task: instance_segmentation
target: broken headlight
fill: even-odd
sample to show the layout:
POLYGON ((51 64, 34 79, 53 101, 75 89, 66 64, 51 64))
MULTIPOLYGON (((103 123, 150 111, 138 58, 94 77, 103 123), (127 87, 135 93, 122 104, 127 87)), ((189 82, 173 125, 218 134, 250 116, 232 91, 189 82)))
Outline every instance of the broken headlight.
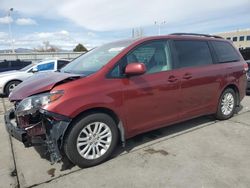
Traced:
POLYGON ((56 91, 49 93, 45 93, 36 95, 23 99, 18 105, 16 109, 16 114, 17 116, 21 116, 29 114, 34 114, 39 108, 57 100, 63 95, 63 91, 59 90, 61 91, 56 91))

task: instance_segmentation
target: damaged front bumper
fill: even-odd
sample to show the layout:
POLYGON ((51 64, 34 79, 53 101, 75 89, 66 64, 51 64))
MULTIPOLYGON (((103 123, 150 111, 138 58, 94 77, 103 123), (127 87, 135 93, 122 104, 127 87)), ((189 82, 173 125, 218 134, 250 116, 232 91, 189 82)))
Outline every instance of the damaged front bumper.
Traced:
POLYGON ((31 115, 27 115, 19 117, 15 116, 15 110, 11 109, 4 115, 5 121, 5 125, 7 130, 11 136, 23 143, 25 147, 29 147, 39 145, 45 145, 47 148, 50 155, 50 160, 52 164, 53 164, 61 160, 62 156, 60 151, 63 143, 63 138, 66 130, 71 121, 71 119, 65 116, 47 111, 42 109, 37 110, 36 114, 31 117, 31 115))

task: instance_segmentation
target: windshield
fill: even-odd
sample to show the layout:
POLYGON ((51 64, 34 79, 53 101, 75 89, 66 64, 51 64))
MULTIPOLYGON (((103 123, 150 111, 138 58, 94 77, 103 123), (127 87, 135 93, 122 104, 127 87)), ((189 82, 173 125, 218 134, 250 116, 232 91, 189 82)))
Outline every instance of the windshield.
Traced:
POLYGON ((132 40, 125 40, 127 41, 122 41, 106 44, 102 46, 96 48, 84 54, 77 58, 67 65, 61 69, 61 72, 71 73, 85 75, 89 75, 94 73, 101 69, 104 65, 105 65, 114 57, 124 49, 132 43, 132 40))
POLYGON ((29 69, 33 66, 35 65, 33 64, 28 64, 30 65, 23 67, 25 68, 20 69, 20 71, 25 71, 29 69))

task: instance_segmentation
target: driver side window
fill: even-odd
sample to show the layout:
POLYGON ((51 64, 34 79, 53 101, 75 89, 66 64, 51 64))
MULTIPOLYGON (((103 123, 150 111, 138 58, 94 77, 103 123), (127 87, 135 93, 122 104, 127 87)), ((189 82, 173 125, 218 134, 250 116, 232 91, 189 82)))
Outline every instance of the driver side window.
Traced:
POLYGON ((150 74, 159 72, 164 71, 170 70, 172 69, 172 65, 171 65, 169 48, 168 43, 167 41, 152 41, 154 42, 149 42, 145 44, 143 44, 139 46, 130 52, 125 56, 124 56, 113 70, 110 75, 112 76, 110 77, 119 77, 123 76, 124 71, 127 64, 136 62, 145 64, 147 70, 146 74, 150 74))

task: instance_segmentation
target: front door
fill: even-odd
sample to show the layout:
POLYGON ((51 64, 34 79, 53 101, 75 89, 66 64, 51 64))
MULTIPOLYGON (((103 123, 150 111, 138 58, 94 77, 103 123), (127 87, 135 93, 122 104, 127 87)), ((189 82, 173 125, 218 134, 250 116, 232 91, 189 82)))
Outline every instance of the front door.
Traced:
POLYGON ((180 108, 179 103, 180 82, 178 72, 172 69, 172 64, 169 51, 169 46, 167 41, 151 41, 139 46, 127 54, 123 59, 123 70, 128 63, 137 62, 144 63, 147 68, 146 74, 122 78, 122 82, 124 89, 124 107, 127 119, 126 120, 127 125, 132 134, 136 134, 163 126, 175 121, 178 120, 180 108))

